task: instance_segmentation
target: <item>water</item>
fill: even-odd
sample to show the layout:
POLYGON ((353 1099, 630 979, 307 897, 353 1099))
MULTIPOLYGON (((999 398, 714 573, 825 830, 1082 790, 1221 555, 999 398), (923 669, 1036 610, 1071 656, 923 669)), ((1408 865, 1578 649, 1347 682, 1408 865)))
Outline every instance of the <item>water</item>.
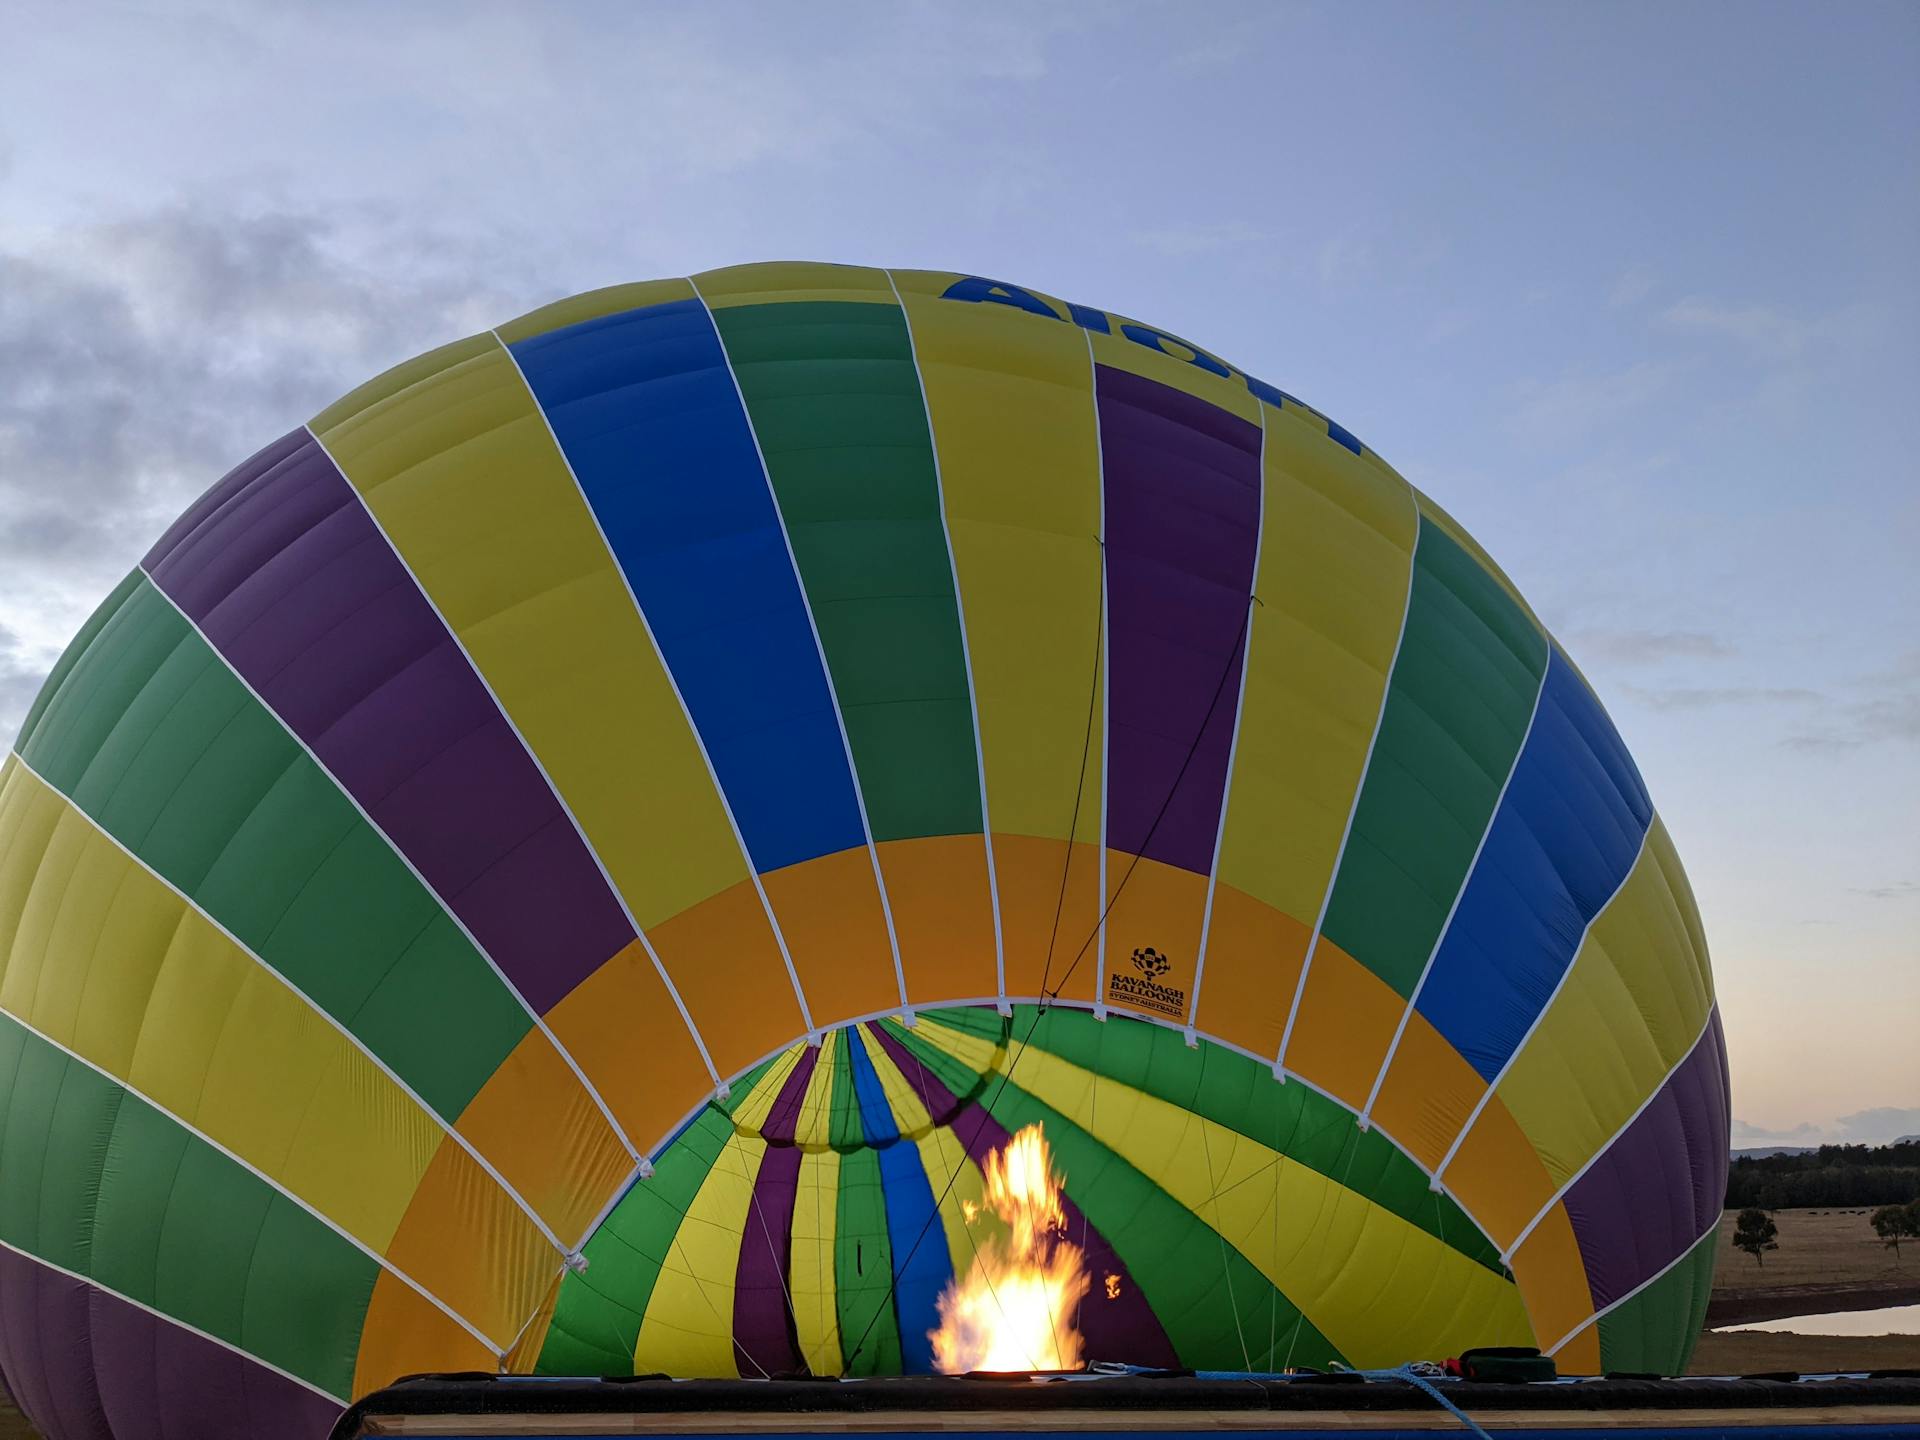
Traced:
POLYGON ((1716 1333, 1746 1331, 1789 1332, 1812 1335, 1855 1337, 1885 1335, 1920 1335, 1920 1303, 1874 1309, 1813 1314, 1718 1327, 1716 1333))

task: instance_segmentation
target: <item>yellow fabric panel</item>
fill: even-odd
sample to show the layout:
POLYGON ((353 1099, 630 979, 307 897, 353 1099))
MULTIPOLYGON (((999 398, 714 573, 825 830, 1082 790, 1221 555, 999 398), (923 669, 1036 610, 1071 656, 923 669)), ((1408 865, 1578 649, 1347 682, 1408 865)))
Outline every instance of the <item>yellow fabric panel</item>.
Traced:
POLYGON ((1261 543, 1245 683, 1218 863, 1218 880, 1290 917, 1303 928, 1293 954, 1263 948, 1219 951, 1210 942, 1197 1026, 1260 1053, 1275 1054, 1306 941, 1325 897, 1377 721, 1407 601, 1418 516, 1407 487, 1389 472, 1326 440, 1322 427, 1303 411, 1267 409, 1261 543))
MULTIPOLYGON (((862 1025, 852 1032, 856 1042, 863 1045, 897 1126, 903 1134, 918 1137, 926 1134, 934 1128, 934 1122, 918 1092, 877 1039, 862 1025)), ((946 1178, 944 1174, 933 1192, 937 1197, 946 1178)))
POLYGON ((20 765, 8 777, 8 800, 27 820, 7 853, 0 893, 20 900, 0 941, 6 964, 0 1006, 233 1152, 372 1249, 383 1254, 446 1132, 340 1030, 20 765))
POLYGON ((833 1079, 838 1047, 830 1039, 819 1048, 819 1056, 795 1118, 795 1143, 810 1150, 829 1147, 833 1079))
POLYGON ((10 751, 0 767, 0 937, 8 941, 0 946, 0 1004, 5 1004, 12 955, 21 920, 37 881, 39 865, 67 808, 58 794, 39 782, 10 751))
POLYGON ((926 393, 968 636, 991 822, 997 838, 1003 832, 1062 840, 1069 838, 1092 697, 1095 725, 1077 830, 1072 838, 1098 844, 1102 743, 1098 728, 1097 637, 1101 606, 1101 475, 1087 344, 1081 329, 999 305, 947 302, 913 289, 927 278, 903 272, 899 277, 926 393))
POLYGON ((492 1178, 456 1143, 440 1147, 387 1251, 390 1260, 480 1330, 499 1351, 505 1349, 536 1310, 551 1280, 560 1273, 563 1257, 492 1178))
POLYGON ((623 1183, 635 1164, 600 1110, 544 1031, 536 1027, 529 1031, 463 1109, 456 1127, 495 1167, 565 1244, 579 1244, 604 1205, 623 1183))
POLYGON ((922 1165, 938 1207, 954 1275, 964 1278, 973 1265, 976 1242, 974 1225, 991 1225, 993 1218, 983 1207, 984 1177, 956 1135, 949 1128, 937 1127, 916 1142, 922 1165), (973 1226, 967 1219, 967 1205, 973 1205, 976 1218, 973 1226))
POLYGON ((809 1370, 816 1375, 839 1375, 843 1370, 843 1359, 838 1323, 835 1248, 840 1156, 825 1148, 802 1154, 791 1233, 789 1289, 800 1352, 809 1370))
POLYGON ((1116 315, 1110 317, 1111 334, 1088 331, 1096 363, 1143 377, 1185 392, 1256 425, 1261 423, 1261 402, 1248 391, 1244 378, 1237 375, 1222 377, 1186 358, 1191 346, 1174 338, 1161 341, 1165 350, 1123 335, 1121 324, 1144 324, 1116 315))
POLYGON ((732 1120, 737 1128, 758 1133, 763 1127, 770 1111, 805 1050, 804 1044, 789 1049, 778 1056, 761 1079, 733 1111, 732 1120))
POLYGON ((877 848, 898 940, 909 999, 917 1006, 996 996, 999 980, 996 965, 993 900, 984 841, 979 835, 942 835, 881 842, 877 848))
POLYGON ((362 1325, 352 1385, 352 1399, 392 1383, 402 1375, 454 1370, 493 1372, 500 1358, 389 1271, 379 1271, 362 1325))
POLYGON ((317 414, 310 422, 310 429, 323 439, 329 431, 373 406, 381 404, 417 385, 495 351, 499 346, 491 336, 483 334, 468 337, 436 348, 406 360, 356 387, 317 414))
POLYGON ((1656 818, 1646 845, 1626 882, 1592 923, 1557 997, 1501 1082, 1499 1092, 1558 1185, 1571 1177, 1620 1129, 1690 1049, 1704 1025, 1712 1002, 1704 952, 1695 949, 1687 909, 1673 887, 1686 885, 1664 825, 1656 818))
POLYGON ((697 273, 692 279, 712 309, 769 303, 811 301, 896 303, 885 271, 872 267, 811 262, 764 262, 697 273))
MULTIPOLYGON (((1094 1075, 1047 1052, 1027 1051, 1020 1065, 1017 1084, 1088 1132, 1214 1229, 1269 1278, 1354 1363, 1368 1367, 1441 1352, 1465 1333, 1489 1344, 1527 1343, 1532 1333, 1516 1286, 1372 1202, 1245 1136, 1126 1086, 1104 1080, 1094 1106, 1094 1075), (1272 1208, 1293 1221, 1275 1229, 1272 1208)), ((997 1058, 991 1041, 929 1026, 926 1037, 971 1067, 989 1067, 997 1058)))
POLYGON ((647 1368, 678 1376, 720 1376, 739 1372, 732 1336, 732 1318, 740 1238, 748 1221, 756 1175, 767 1145, 761 1139, 736 1133, 726 1143, 682 1220, 647 1305, 634 1354, 647 1356, 647 1368))
MULTIPOLYGON (((1106 977, 1101 997, 1106 1005, 1183 1026, 1187 1019, 1206 901, 1207 877, 1145 857, 1136 860, 1128 851, 1110 850, 1108 860, 1110 907, 1106 924, 1106 977), (1171 967, 1157 976, 1149 975, 1132 957, 1150 948, 1156 951, 1171 967)), ((1098 957, 1091 950, 1080 962, 1082 968, 1096 968, 1098 957)))
POLYGON ((540 307, 495 329, 501 340, 510 344, 587 321, 653 305, 694 298, 692 287, 684 277, 653 281, 625 283, 593 290, 540 307))

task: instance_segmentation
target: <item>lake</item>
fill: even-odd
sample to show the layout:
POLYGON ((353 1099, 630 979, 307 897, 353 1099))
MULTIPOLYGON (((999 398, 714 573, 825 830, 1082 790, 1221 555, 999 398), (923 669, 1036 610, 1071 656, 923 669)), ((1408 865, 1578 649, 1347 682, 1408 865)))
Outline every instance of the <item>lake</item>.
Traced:
POLYGON ((1743 1331, 1789 1332, 1812 1335, 1843 1336, 1870 1336, 1887 1334, 1920 1335, 1920 1303, 1874 1309, 1823 1313, 1716 1327, 1719 1333, 1743 1331))

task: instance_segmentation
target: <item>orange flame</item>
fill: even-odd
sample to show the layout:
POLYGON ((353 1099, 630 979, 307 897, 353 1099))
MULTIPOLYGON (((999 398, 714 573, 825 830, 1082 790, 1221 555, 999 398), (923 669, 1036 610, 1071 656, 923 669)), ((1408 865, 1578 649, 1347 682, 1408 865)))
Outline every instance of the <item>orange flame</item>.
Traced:
MULTIPOLYGON (((1081 1363, 1082 1339, 1073 1323, 1074 1312, 1091 1285, 1080 1248, 1067 1241, 1060 1195, 1061 1177, 1054 1173, 1041 1125, 1023 1127, 1001 1150, 987 1155, 984 1202, 1009 1232, 981 1240, 968 1273, 954 1281, 939 1299, 940 1327, 930 1333, 936 1367, 944 1373, 1073 1369, 1081 1363)), ((963 1204, 970 1223, 978 1210, 963 1204)))

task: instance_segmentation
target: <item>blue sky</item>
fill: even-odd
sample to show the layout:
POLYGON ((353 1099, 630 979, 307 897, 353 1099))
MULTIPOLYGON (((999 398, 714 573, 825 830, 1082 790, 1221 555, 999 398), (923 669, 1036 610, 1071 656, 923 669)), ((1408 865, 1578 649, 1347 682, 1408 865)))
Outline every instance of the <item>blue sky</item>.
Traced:
POLYGON ((754 259, 811 258, 967 269, 1138 316, 1193 338, 1332 414, 1470 525, 1582 662, 1633 748, 1692 874, 1709 931, 1733 1056, 1738 1139, 1920 1133, 1920 473, 1920 10, 1911 5, 914 5, 20 5, 6 8, 0 117, 0 734, 10 735, 59 644, 172 514, 229 464, 386 363, 568 291, 754 259))

